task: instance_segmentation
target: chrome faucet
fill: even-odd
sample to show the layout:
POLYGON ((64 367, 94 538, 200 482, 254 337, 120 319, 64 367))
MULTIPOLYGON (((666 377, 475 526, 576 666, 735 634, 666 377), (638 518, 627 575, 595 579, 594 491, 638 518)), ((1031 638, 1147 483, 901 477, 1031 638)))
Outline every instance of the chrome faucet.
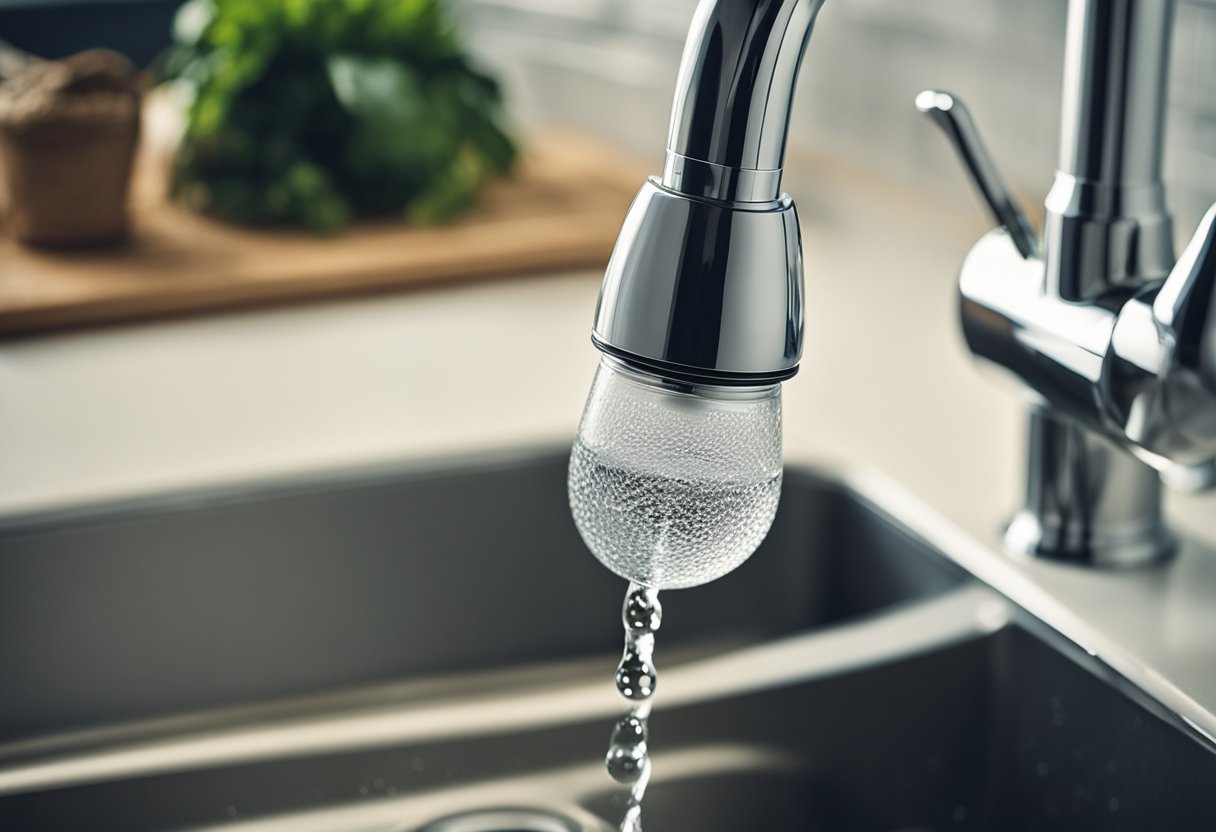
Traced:
POLYGON ((1041 242, 1000 179, 964 105, 949 93, 925 91, 916 104, 946 132, 1000 227, 983 237, 965 258, 960 275, 961 313, 966 341, 975 354, 1012 372, 1032 396, 1025 503, 1006 530, 1008 549, 1026 555, 1101 566, 1139 565, 1167 558, 1176 546, 1162 515, 1161 480, 1195 491, 1213 485, 1212 460, 1216 453, 1216 205, 1207 213, 1176 263, 1161 170, 1169 50, 1174 4, 1171 0, 1071 0, 1068 17, 1058 171, 1047 198, 1041 242))
POLYGON ((778 383, 796 374, 803 338, 801 234, 793 201, 780 190, 790 112, 798 70, 822 0, 702 0, 694 14, 679 73, 662 178, 646 181, 627 214, 605 276, 595 317, 593 341, 601 351, 666 381, 717 386, 753 386, 778 383))
POLYGON ((822 0, 702 0, 694 14, 679 73, 663 174, 644 183, 624 221, 601 288, 591 340, 604 353, 591 388, 571 456, 568 490, 574 522, 591 552, 614 573, 650 590, 686 588, 715 580, 746 561, 766 535, 775 515, 782 481, 781 383, 796 374, 803 344, 803 274, 799 223, 793 202, 780 188, 795 81, 822 0))

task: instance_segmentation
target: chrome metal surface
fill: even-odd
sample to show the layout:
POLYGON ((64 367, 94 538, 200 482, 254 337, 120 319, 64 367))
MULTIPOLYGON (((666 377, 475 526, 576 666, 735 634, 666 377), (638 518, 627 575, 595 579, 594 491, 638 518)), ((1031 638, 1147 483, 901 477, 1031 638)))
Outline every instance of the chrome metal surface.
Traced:
POLYGON ((625 220, 603 281, 592 333, 598 346, 623 357, 712 384, 754 384, 784 379, 796 372, 803 342, 803 313, 801 240, 796 210, 788 198, 770 203, 750 203, 745 207, 692 198, 671 192, 652 179, 642 187, 625 220))
POLYGON ((1160 494, 1161 484, 1155 471, 1110 444, 1108 440, 1076 423, 1037 409, 1030 414, 1029 467, 1024 508, 1011 521, 1004 537, 1009 550, 1021 554, 1109 567, 1134 566, 1152 562, 1173 551, 1175 543, 1165 526, 1160 494))
POLYGON ((663 377, 708 384, 756 384, 783 380, 795 374, 803 343, 803 287, 801 244, 794 202, 779 191, 790 113, 798 70, 822 0, 702 0, 692 21, 678 79, 663 175, 644 184, 624 222, 603 282, 592 336, 597 347, 624 360, 647 367, 663 377))
POLYGON ((1047 198, 1044 235, 1051 243, 1044 250, 1047 289, 1064 300, 1091 301, 1118 285, 1165 277, 1173 263, 1172 224, 1165 205, 1161 169, 1167 79, 1174 0, 1072 0, 1069 11, 1064 71, 1060 152, 1056 180, 1047 198))
POLYGON ((691 195, 730 200, 770 202, 778 198, 794 89, 805 48, 823 0, 701 0, 692 21, 678 77, 667 148, 669 154, 664 186, 691 195))
POLYGON ((1190 490, 1212 486, 1216 443, 1216 322, 1212 316, 1212 296, 1216 282, 1216 209, 1209 212, 1175 265, 1160 173, 1165 88, 1173 5, 1169 0, 1073 0, 1070 8, 1065 67, 1060 167, 1047 201, 1041 256, 1029 256, 1007 230, 996 230, 979 241, 965 259, 960 278, 964 334, 973 353, 1011 371, 1028 389, 1037 412, 1031 417, 1026 504, 1008 530, 1006 544, 1016 552, 1093 565, 1132 566, 1165 559, 1175 547, 1160 510, 1160 477, 1190 490))
POLYGON ((1164 284, 1150 288, 1123 306, 1115 326, 1110 347, 1111 357, 1106 385, 1110 391, 1112 419, 1133 442, 1153 453, 1189 465, 1200 465, 1216 454, 1216 205, 1205 215, 1164 284))
POLYGON ((917 96, 915 103, 920 112, 931 117, 949 140, 977 190, 998 224, 1004 227, 1021 255, 1027 259, 1037 254, 1039 243, 1036 232, 1028 219, 1015 202, 980 136, 972 116, 961 99, 947 92, 927 90, 917 96))
POLYGON ((771 202, 779 198, 782 170, 754 170, 725 166, 683 156, 668 149, 661 181, 663 186, 675 192, 728 203, 743 202, 771 202))

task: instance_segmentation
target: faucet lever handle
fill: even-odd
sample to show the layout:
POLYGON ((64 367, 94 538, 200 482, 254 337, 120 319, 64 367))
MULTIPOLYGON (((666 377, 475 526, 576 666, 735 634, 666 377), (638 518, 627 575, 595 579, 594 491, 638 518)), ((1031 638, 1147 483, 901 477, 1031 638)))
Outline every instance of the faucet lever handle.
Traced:
POLYGON ((1037 235, 1028 219, 1014 201, 984 144, 969 111, 961 99, 950 93, 934 90, 925 90, 917 95, 915 103, 918 110, 932 119, 943 132, 951 143, 980 195, 987 205, 997 223, 1006 228, 1016 248, 1024 259, 1036 256, 1038 249, 1037 235))
POLYGON ((1172 365, 1167 374, 1167 380, 1174 388, 1174 404, 1189 411, 1188 427, 1192 436, 1202 436, 1212 449, 1216 451, 1216 203, 1208 210, 1153 301, 1152 315, 1160 337, 1167 337, 1172 344, 1172 365))
POLYGON ((1184 328, 1198 336, 1206 328, 1216 324, 1216 270, 1216 203, 1208 209, 1155 299, 1153 306, 1154 317, 1158 323, 1170 327, 1176 333, 1184 328), (1198 330, 1193 327, 1196 323, 1202 324, 1198 330))

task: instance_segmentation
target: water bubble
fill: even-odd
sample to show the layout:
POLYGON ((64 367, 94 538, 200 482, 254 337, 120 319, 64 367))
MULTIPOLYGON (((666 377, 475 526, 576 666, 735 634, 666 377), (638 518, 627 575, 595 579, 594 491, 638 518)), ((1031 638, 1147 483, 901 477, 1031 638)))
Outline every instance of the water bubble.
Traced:
POLYGON ((647 764, 647 752, 645 744, 626 746, 612 745, 605 758, 605 765, 608 772, 613 779, 619 783, 627 785, 633 784, 640 780, 647 764))
POLYGON ((636 703, 630 712, 615 722, 605 760, 606 771, 617 782, 631 787, 628 807, 620 827, 621 832, 641 832, 641 804, 650 776, 650 765, 648 747, 648 719, 651 709, 648 699, 653 695, 657 682, 657 674, 652 662, 655 639, 654 631, 660 626, 662 611, 658 599, 658 591, 631 582, 622 609, 622 620, 626 631, 624 655, 616 673, 616 684, 621 695, 636 703))
MULTIPOLYGON (((741 461, 737 444, 703 463, 693 463, 684 471, 671 471, 660 457, 647 458, 645 447, 634 442, 609 454, 601 447, 589 447, 581 438, 574 444, 569 471, 569 499, 576 526, 591 552, 614 573, 665 590, 703 585, 732 571, 750 557, 767 533, 776 513, 781 487, 779 402, 771 405, 772 420, 764 425, 753 465, 741 461)), ((712 430, 721 431, 723 440, 733 442, 743 428, 732 424, 729 413, 712 430)))
POLYGON ((652 634, 661 627, 662 607, 658 600, 658 591, 632 583, 623 605, 622 616, 626 630, 634 636, 652 634))
POLYGON ((621 695, 633 701, 640 701, 650 698, 654 691, 657 680, 653 666, 635 652, 629 651, 622 660, 616 672, 616 685, 621 695))
POLYGON ((632 746, 647 742, 647 728, 645 722, 640 718, 634 715, 630 715, 620 719, 616 724, 612 733, 610 744, 614 746, 632 746))

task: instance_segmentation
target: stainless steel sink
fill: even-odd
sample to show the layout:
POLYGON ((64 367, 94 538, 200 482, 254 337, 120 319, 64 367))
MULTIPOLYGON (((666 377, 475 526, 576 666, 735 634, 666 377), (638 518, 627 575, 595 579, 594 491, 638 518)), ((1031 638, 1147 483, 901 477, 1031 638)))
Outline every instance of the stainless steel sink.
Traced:
MULTIPOLYGON (((432 469, 353 474, 320 481, 274 484, 240 493, 197 494, 10 522, 0 528, 0 660, 7 682, 0 686, 0 742, 61 730, 431 674, 606 655, 621 649, 619 610, 625 587, 586 551, 569 516, 565 490, 566 450, 450 464, 432 469)), ((781 512, 762 550, 727 580, 669 596, 662 650, 755 642, 839 621, 943 591, 963 580, 963 574, 833 482, 810 472, 790 472, 781 512)))
MULTIPOLYGON (((623 586, 584 552, 565 511, 563 452, 535 454, 274 486, 239 495, 207 495, 10 522, 0 535, 0 716, 7 741, 0 746, 0 830, 199 830, 324 832, 604 832, 621 813, 621 796, 598 764, 620 704, 609 680, 621 637, 617 616, 623 586)), ((1091 657, 971 577, 892 516, 828 475, 789 470, 779 517, 763 550, 737 573, 709 587, 669 594, 658 655, 662 674, 651 728, 656 772, 645 806, 648 832, 691 830, 1199 829, 1207 823, 1216 758, 1210 745, 1091 657)))

